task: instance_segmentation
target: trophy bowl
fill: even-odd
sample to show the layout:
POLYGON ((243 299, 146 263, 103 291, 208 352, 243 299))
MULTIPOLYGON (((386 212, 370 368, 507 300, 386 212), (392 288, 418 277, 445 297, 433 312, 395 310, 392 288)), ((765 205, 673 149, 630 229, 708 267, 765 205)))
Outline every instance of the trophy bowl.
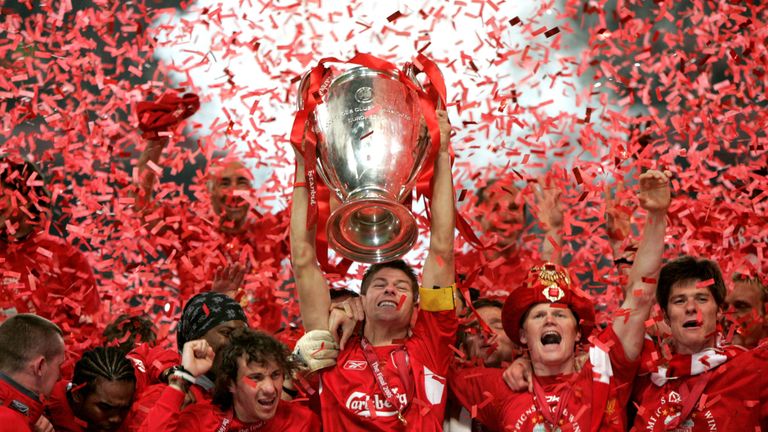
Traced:
MULTIPOLYGON (((310 123, 317 135, 317 171, 324 182, 335 194, 342 204, 332 212, 327 222, 327 235, 329 246, 339 254, 354 261, 369 263, 380 263, 400 258, 412 248, 418 237, 417 223, 409 208, 402 204, 411 192, 428 152, 430 141, 424 125, 418 93, 400 80, 398 71, 383 71, 357 66, 342 70, 330 69, 325 92, 310 119, 310 123)), ((300 86, 300 105, 307 79, 306 75, 300 86)), ((411 73, 406 73, 416 86, 420 86, 411 73)))

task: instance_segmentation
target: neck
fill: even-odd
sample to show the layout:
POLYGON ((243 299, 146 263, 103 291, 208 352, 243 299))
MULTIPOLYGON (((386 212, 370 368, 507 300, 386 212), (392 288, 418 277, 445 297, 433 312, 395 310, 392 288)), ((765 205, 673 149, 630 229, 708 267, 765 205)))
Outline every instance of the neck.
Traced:
POLYGON ((700 352, 708 348, 711 348, 715 346, 715 338, 709 338, 708 340, 700 344, 696 345, 691 345, 675 344, 675 354, 688 355, 692 355, 700 352))
POLYGON ((363 333, 366 339, 374 346, 380 346, 393 345, 395 341, 406 338, 408 335, 408 325, 402 326, 389 322, 383 323, 367 320, 364 327, 363 333))
POLYGON ((259 419, 256 415, 240 408, 236 402, 233 406, 234 416, 240 421, 247 424, 254 423, 263 422, 263 420, 259 419))
POLYGON ((545 376, 568 375, 575 372, 574 356, 570 358, 558 364, 546 364, 539 362, 533 362, 532 366, 535 375, 545 377, 545 376))

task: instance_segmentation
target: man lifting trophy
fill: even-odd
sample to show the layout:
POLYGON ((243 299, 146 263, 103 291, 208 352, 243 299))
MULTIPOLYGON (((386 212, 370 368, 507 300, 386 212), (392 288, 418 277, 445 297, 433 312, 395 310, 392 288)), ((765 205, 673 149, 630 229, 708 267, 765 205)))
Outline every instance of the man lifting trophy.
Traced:
MULTIPOLYGON (((330 214, 326 226, 328 245, 343 257, 359 262, 372 263, 387 262, 401 257, 411 249, 417 240, 418 231, 415 218, 404 202, 409 196, 432 151, 431 128, 439 135, 435 121, 433 129, 427 119, 434 118, 434 111, 441 102, 437 91, 429 89, 416 78, 420 68, 409 62, 401 71, 388 62, 363 54, 346 63, 327 58, 303 77, 299 89, 297 124, 308 123, 307 145, 305 156, 311 201, 315 200, 315 171, 342 204, 330 214)), ((433 62, 429 62, 430 79, 440 74, 433 62)))

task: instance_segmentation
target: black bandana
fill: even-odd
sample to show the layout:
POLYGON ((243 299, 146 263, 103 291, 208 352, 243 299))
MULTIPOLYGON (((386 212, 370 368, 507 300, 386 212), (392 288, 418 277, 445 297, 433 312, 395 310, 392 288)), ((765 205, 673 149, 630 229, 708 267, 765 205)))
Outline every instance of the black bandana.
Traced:
POLYGON ((200 338, 211 329, 222 323, 235 320, 239 320, 247 323, 247 318, 242 308, 235 300, 221 293, 205 292, 192 297, 184 308, 177 331, 177 341, 179 352, 183 347, 184 343, 200 338))

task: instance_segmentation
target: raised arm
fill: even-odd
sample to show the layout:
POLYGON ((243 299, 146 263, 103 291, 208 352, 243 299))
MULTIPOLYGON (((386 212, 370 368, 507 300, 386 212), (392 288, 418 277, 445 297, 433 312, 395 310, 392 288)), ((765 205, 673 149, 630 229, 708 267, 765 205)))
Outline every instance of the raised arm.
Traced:
POLYGON ((425 288, 440 287, 447 287, 455 283, 454 244, 455 212, 454 191, 452 178, 449 146, 450 134, 450 126, 446 111, 438 110, 437 115, 440 127, 441 147, 435 160, 432 197, 430 210, 431 214, 430 240, 428 253, 423 270, 422 284, 425 288))
POLYGON ((137 200, 137 207, 141 209, 145 208, 152 200, 153 188, 157 178, 156 168, 153 169, 149 167, 159 167, 159 163, 163 150, 169 141, 169 137, 157 137, 146 140, 146 145, 139 158, 137 167, 139 178, 139 196, 137 200))
POLYGON ((137 207, 143 209, 151 200, 153 187, 158 174, 159 163, 163 150, 169 141, 168 135, 163 136, 162 132, 166 132, 174 128, 180 121, 191 116, 198 110, 200 105, 198 96, 191 93, 186 94, 180 97, 175 91, 169 91, 154 101, 142 101, 137 104, 137 114, 139 126, 146 141, 146 145, 139 158, 138 163, 139 184, 140 194, 137 201, 137 207))
POLYGON ((301 315, 304 327, 307 332, 314 330, 327 330, 329 323, 330 295, 328 283, 318 263, 315 246, 316 229, 308 230, 306 225, 309 200, 309 194, 305 177, 303 156, 296 151, 296 168, 295 183, 292 200, 292 206, 290 230, 291 261, 298 294, 301 315))
POLYGON ((656 278, 661 265, 664 248, 664 239, 666 227, 666 215, 671 199, 669 173, 651 170, 640 175, 640 190, 638 195, 641 207, 647 211, 647 219, 640 244, 630 273, 626 297, 622 305, 621 312, 613 319, 613 329, 621 341, 625 353, 628 359, 633 360, 639 356, 645 331, 645 323, 649 316, 654 301, 656 286, 656 278))
POLYGON ((544 230, 544 234, 541 253, 544 260, 558 264, 562 264, 562 239, 563 213, 560 200, 561 192, 556 185, 550 183, 550 179, 542 178, 538 186, 534 188, 534 192, 536 203, 536 207, 534 210, 541 226, 544 230))

